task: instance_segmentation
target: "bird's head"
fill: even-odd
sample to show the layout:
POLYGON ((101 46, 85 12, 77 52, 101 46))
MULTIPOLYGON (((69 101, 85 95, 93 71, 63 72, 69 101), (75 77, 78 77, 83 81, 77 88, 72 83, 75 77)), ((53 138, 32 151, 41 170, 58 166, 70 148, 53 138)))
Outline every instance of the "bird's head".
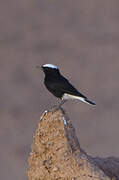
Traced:
POLYGON ((58 67, 52 64, 45 64, 41 66, 41 68, 45 74, 58 73, 59 73, 59 71, 58 67))

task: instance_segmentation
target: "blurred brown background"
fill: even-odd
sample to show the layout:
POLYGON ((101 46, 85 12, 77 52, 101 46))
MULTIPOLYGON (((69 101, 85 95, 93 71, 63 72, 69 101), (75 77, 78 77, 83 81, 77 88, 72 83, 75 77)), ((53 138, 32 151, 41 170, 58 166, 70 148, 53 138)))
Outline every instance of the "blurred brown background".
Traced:
POLYGON ((44 75, 41 71, 35 68, 36 65, 41 65, 47 63, 51 63, 56 65, 60 68, 62 73, 83 93, 92 99, 96 101, 97 105, 95 108, 86 104, 76 101, 66 103, 64 107, 69 115, 75 128, 82 147, 90 154, 94 156, 119 156, 119 120, 118 116, 119 112, 119 97, 118 99, 119 85, 118 81, 119 73, 119 0, 92 0, 88 1, 84 0, 67 0, 33 0, 16 0, 6 1, 2 0, 0 7, 0 79, 1 83, 0 94, 0 163, 0 179, 8 180, 27 180, 26 174, 28 166, 27 158, 31 150, 31 145, 33 141, 33 134, 37 126, 40 117, 43 111, 50 108, 59 101, 49 93, 45 88, 43 84, 44 75))

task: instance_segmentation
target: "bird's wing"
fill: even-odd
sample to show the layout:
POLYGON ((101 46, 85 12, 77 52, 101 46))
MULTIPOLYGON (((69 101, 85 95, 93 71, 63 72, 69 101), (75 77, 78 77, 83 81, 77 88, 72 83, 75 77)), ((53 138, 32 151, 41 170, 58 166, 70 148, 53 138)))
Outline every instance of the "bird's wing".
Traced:
POLYGON ((79 96, 85 98, 85 96, 78 91, 67 79, 63 77, 64 81, 64 92, 69 94, 79 96))
POLYGON ((74 86, 72 86, 68 80, 62 76, 57 80, 55 82, 55 80, 48 84, 49 87, 50 85, 50 89, 62 92, 62 94, 65 93, 73 95, 78 96, 85 98, 87 98, 77 90, 76 89, 74 86))

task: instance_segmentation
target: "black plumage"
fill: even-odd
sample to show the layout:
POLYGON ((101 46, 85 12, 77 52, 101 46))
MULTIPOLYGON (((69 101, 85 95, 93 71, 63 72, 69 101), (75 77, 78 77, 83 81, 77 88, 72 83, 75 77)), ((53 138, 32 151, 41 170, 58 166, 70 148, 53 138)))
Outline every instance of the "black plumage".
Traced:
POLYGON ((95 105, 95 102, 94 102, 90 100, 85 96, 82 94, 73 86, 71 84, 66 78, 61 75, 59 70, 56 66, 49 64, 45 64, 47 65, 43 65, 42 68, 45 74, 44 83, 46 87, 52 94, 58 98, 63 99, 61 100, 75 99, 79 99, 85 102, 90 104, 95 105))

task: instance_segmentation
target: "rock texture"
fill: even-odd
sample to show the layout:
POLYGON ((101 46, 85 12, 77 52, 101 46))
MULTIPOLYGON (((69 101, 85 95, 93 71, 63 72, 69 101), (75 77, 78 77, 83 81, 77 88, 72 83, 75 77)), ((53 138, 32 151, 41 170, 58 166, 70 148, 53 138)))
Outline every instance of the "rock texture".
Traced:
POLYGON ((113 158, 95 158, 91 157, 84 152, 81 148, 71 122, 66 114, 63 109, 57 109, 59 110, 46 112, 42 116, 34 137, 34 141, 32 147, 32 151, 29 158, 29 165, 28 176, 29 180, 119 180, 119 159, 113 158))

